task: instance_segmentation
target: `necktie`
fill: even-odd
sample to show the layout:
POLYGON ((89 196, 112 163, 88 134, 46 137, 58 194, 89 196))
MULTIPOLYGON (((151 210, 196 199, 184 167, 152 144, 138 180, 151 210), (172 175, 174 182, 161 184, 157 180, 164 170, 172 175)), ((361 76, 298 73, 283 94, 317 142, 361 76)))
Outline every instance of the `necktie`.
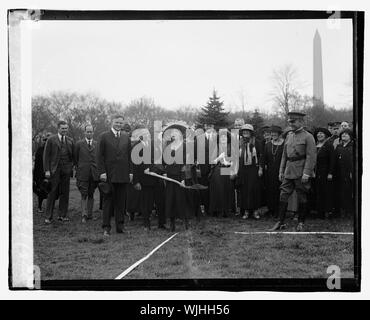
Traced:
POLYGON ((91 149, 91 140, 88 140, 88 148, 91 149))

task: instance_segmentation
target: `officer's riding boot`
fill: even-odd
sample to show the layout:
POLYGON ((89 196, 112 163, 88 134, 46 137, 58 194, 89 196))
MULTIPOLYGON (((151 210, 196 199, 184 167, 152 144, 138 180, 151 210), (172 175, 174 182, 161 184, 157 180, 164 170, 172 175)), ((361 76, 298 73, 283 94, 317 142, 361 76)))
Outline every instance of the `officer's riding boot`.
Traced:
POLYGON ((170 218, 170 228, 171 232, 174 232, 175 230, 175 218, 170 218))
POLYGON ((296 228, 296 231, 303 231, 304 227, 304 224, 307 211, 307 203, 299 203, 298 214, 298 224, 296 228))
POLYGON ((288 204, 288 202, 286 202, 280 201, 279 206, 279 221, 272 227, 274 228, 269 229, 269 231, 273 231, 280 230, 286 228, 286 224, 284 223, 285 219, 286 212, 288 204))

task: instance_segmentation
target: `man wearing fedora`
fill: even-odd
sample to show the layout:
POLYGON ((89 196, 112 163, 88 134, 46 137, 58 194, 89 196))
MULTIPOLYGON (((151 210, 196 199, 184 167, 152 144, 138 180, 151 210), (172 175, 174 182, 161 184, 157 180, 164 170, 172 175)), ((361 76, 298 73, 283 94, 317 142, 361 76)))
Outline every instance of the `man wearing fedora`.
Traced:
POLYGON ((77 186, 81 194, 82 223, 86 223, 87 220, 92 219, 93 206, 94 202, 94 194, 99 178, 97 171, 96 158, 96 152, 97 142, 93 138, 94 130, 91 124, 85 126, 84 134, 85 138, 76 143, 75 152, 76 172, 77 186))
POLYGON ((109 236, 111 228, 111 215, 115 216, 116 233, 123 233, 124 215, 126 208, 126 190, 127 184, 132 182, 133 177, 132 173, 131 156, 131 144, 130 139, 127 133, 121 130, 124 123, 124 117, 120 114, 112 116, 112 126, 110 130, 102 133, 99 138, 97 153, 97 164, 99 177, 101 181, 109 184, 108 192, 104 194, 103 209, 103 222, 104 236, 109 236))
POLYGON ((46 143, 43 155, 43 163, 45 174, 45 178, 50 179, 51 185, 51 190, 48 195, 46 207, 46 216, 45 223, 50 224, 53 217, 53 210, 55 201, 59 192, 59 215, 58 220, 65 222, 69 221, 67 215, 69 199, 70 178, 72 174, 74 161, 74 144, 72 139, 66 136, 68 131, 68 124, 64 121, 58 121, 58 131, 57 135, 54 135, 49 138, 46 143))
POLYGON ((282 182, 280 189, 279 220, 270 231, 280 230, 286 228, 285 222, 285 216, 290 195, 296 190, 298 198, 298 224, 296 228, 297 231, 302 231, 304 228, 305 217, 307 205, 307 195, 310 189, 310 179, 313 175, 313 171, 316 163, 316 147, 314 137, 310 133, 303 129, 304 119, 305 114, 298 112, 288 112, 288 122, 293 131, 287 135, 286 141, 284 145, 283 153, 279 173, 279 177, 282 182))

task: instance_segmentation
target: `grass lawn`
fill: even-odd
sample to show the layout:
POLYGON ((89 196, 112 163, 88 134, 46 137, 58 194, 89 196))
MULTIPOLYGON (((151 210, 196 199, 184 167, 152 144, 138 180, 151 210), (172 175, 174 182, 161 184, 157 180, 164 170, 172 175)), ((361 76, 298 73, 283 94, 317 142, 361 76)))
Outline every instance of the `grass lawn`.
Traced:
MULTIPOLYGON (((329 265, 339 265, 343 278, 354 278, 353 235, 271 235, 261 234, 255 235, 235 234, 235 231, 265 231, 275 223, 271 219, 263 218, 259 221, 242 219, 237 217, 221 218, 207 217, 198 224, 194 219, 189 230, 185 231, 181 220, 177 224, 177 231, 180 233, 124 278, 131 279, 174 279, 209 278, 327 278, 326 270, 329 265)), ((36 201, 34 201, 34 260, 41 270, 42 280, 81 279, 113 279, 172 235, 170 231, 164 231, 156 229, 156 217, 152 221, 153 229, 145 233, 140 217, 132 221, 125 220, 126 230, 125 234, 116 234, 112 218, 112 236, 103 240, 101 213, 98 209, 98 191, 96 195, 94 216, 98 219, 81 224, 80 209, 80 196, 72 179, 71 184, 70 207, 69 216, 72 222, 66 223, 54 221, 52 225, 43 225, 44 215, 36 212, 36 201)), ((307 231, 336 231, 353 232, 353 225, 352 221, 340 219, 332 220, 307 219, 307 231)), ((294 231, 295 221, 288 220, 288 231, 294 231)))

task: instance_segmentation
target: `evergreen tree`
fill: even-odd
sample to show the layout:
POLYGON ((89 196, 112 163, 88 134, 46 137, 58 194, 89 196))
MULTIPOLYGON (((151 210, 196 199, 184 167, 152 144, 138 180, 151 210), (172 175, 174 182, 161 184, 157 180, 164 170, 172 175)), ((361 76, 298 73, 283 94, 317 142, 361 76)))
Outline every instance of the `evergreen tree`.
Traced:
POLYGON ((200 116, 199 114, 198 119, 198 124, 202 126, 202 127, 206 124, 214 124, 215 129, 224 128, 229 125, 228 112, 224 112, 223 103, 217 95, 216 90, 213 90, 213 94, 209 99, 206 106, 201 108, 200 116))
POLYGON ((253 114, 251 119, 251 123, 253 126, 255 131, 259 130, 263 125, 264 121, 263 117, 260 114, 256 108, 253 114))

